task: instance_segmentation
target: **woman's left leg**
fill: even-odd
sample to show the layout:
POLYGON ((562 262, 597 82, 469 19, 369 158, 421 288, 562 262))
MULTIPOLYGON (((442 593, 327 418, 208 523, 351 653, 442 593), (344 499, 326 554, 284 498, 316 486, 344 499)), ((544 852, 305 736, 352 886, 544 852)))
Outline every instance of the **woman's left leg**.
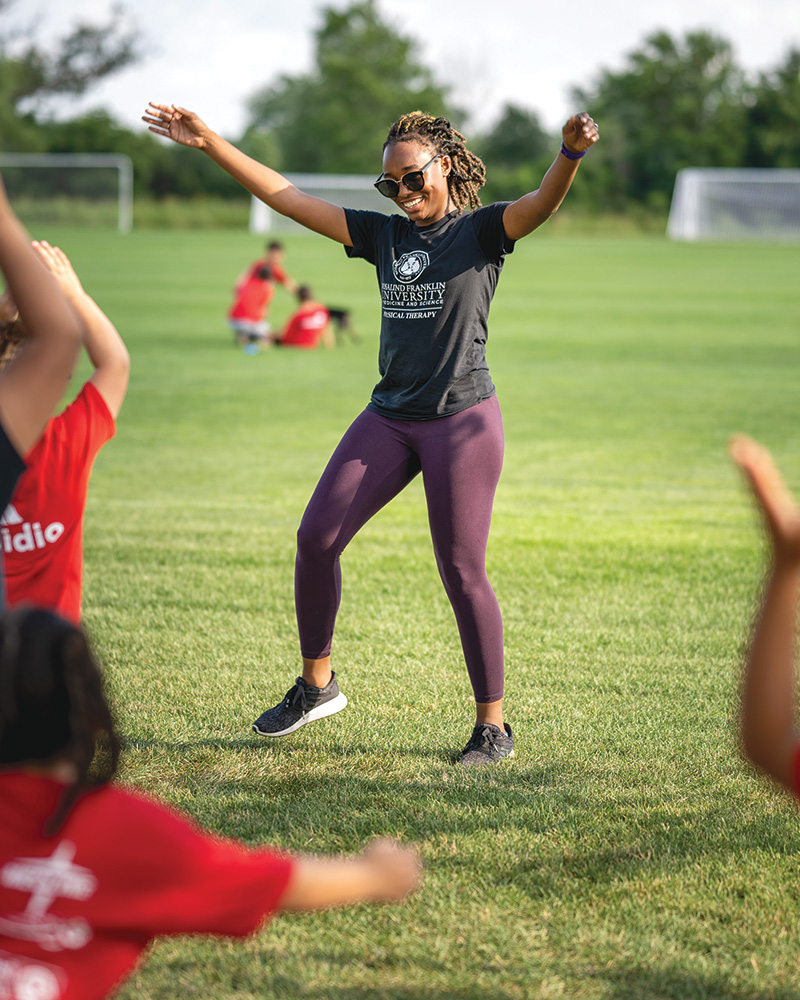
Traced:
POLYGON ((494 497, 502 466, 504 443, 501 411, 496 397, 492 397, 454 416, 422 422, 415 442, 421 461, 433 546, 441 578, 454 611, 476 703, 478 724, 492 724, 504 732, 502 713, 504 667, 502 618, 495 594, 486 574, 485 558, 494 497))

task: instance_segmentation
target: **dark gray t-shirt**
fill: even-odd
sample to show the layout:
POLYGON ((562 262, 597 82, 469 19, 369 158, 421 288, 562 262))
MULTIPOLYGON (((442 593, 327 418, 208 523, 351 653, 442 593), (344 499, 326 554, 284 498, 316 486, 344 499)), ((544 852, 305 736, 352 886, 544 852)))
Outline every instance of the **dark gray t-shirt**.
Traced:
POLYGON ((403 216, 344 209, 353 246, 344 248, 349 256, 363 258, 375 265, 382 301, 379 370, 382 377, 374 389, 368 409, 393 419, 424 420, 455 414, 495 394, 485 357, 489 308, 506 254, 513 251, 514 242, 505 236, 501 219, 508 203, 499 203, 467 213, 453 212, 431 226, 419 227, 403 216))

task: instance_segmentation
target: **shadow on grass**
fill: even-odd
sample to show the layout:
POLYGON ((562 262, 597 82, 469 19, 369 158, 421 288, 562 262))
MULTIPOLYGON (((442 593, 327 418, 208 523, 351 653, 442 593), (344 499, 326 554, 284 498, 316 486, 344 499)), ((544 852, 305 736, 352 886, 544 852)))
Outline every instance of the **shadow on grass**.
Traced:
POLYGON ((603 984, 603 995, 626 1000, 707 1000, 784 1000, 796 1000, 797 991, 789 986, 775 988, 731 983, 723 974, 692 974, 678 965, 668 965, 663 968, 645 968, 634 966, 605 970, 590 977, 592 981, 603 984))
POLYGON ((485 985, 462 989, 427 987, 343 987, 334 985, 305 990, 295 980, 275 981, 275 995, 298 998, 296 1000, 486 1000, 488 994, 495 1000, 518 1000, 519 993, 509 993, 501 987, 492 986, 490 993, 485 985))
POLYGON ((784 813, 766 812, 739 789, 740 799, 721 788, 695 792, 660 790, 650 784, 620 786, 609 780, 589 780, 565 762, 533 768, 512 760, 497 767, 465 770, 454 765, 451 752, 398 746, 378 754, 367 744, 302 745, 247 737, 190 741, 129 740, 129 752, 153 750, 184 757, 178 774, 170 765, 162 776, 147 760, 131 761, 131 779, 146 773, 158 792, 164 785, 200 821, 226 834, 252 841, 271 841, 292 848, 305 847, 312 836, 321 849, 351 849, 376 835, 394 834, 429 845, 433 857, 442 843, 463 843, 467 851, 447 854, 446 865, 451 869, 485 867, 497 884, 519 885, 532 898, 672 874, 717 859, 747 858, 756 850, 782 856, 800 853, 800 837, 789 806, 784 813), (488 855, 485 866, 476 857, 481 851, 488 855))
POLYGON ((737 882, 731 868, 746 863, 759 851, 777 858, 800 854, 800 836, 791 807, 765 810, 746 782, 660 787, 657 778, 627 770, 591 773, 571 759, 550 760, 541 765, 515 759, 494 767, 467 770, 454 765, 455 753, 448 748, 391 745, 377 749, 364 738, 355 743, 340 739, 312 741, 293 735, 276 740, 246 735, 195 740, 128 739, 127 777, 189 810, 199 822, 219 832, 252 843, 271 842, 294 850, 353 851, 377 835, 394 835, 419 843, 433 876, 469 880, 471 870, 479 872, 486 886, 509 886, 535 901, 552 896, 578 898, 583 893, 657 879, 694 879, 697 871, 721 870, 738 907, 752 894, 745 875, 737 882))
MULTIPOLYGON (((292 742, 290 737, 271 738, 254 735, 249 738, 242 737, 237 739, 225 738, 185 741, 149 740, 132 738, 122 740, 124 749, 129 751, 157 749, 167 751, 184 752, 196 749, 209 749, 223 751, 238 751, 251 750, 268 755, 281 756, 303 752, 314 753, 323 752, 327 755, 343 758, 364 757, 375 757, 375 747, 367 743, 327 744, 322 747, 312 747, 292 742)), ((444 764, 453 763, 459 754, 454 750, 425 748, 415 746, 393 746, 389 756, 416 757, 439 760, 444 764)))
MULTIPOLYGON (((721 978, 704 978, 670 973, 639 975, 633 970, 616 979, 603 978, 604 996, 628 1000, 796 1000, 796 993, 789 989, 765 991, 733 988, 721 978)), ((365 988, 344 988, 336 986, 318 988, 310 992, 298 990, 297 982, 286 985, 298 1000, 388 1000, 486 1000, 487 995, 500 1000, 518 1000, 520 992, 509 993, 493 985, 490 992, 485 984, 472 989, 402 988, 381 988, 376 991, 365 988)), ((532 998, 554 995, 544 985, 531 982, 528 996, 532 998)), ((566 990, 558 995, 564 996, 579 995, 572 993, 568 983, 566 990)))

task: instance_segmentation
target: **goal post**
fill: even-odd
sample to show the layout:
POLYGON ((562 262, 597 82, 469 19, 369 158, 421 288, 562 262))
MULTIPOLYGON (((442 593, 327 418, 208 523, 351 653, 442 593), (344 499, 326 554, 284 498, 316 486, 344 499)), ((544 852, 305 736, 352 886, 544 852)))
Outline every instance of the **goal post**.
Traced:
MULTIPOLYGON (((302 191, 346 208, 377 211, 387 214, 397 209, 394 203, 381 195, 374 187, 375 176, 369 175, 344 175, 301 173, 285 173, 286 179, 302 191)), ((309 232, 304 227, 272 210, 260 200, 252 197, 249 228, 252 234, 271 234, 309 232)))
POLYGON ((0 165, 12 204, 19 199, 27 199, 34 205, 60 196, 64 200, 110 201, 115 204, 116 223, 119 233, 130 233, 133 223, 133 164, 131 158, 122 154, 84 153, 13 153, 1 152, 0 165), (65 177, 81 170, 95 169, 116 177, 115 183, 93 181, 85 176, 83 184, 67 183, 65 177), (46 170, 67 172, 57 175, 45 176, 46 170), (41 172, 35 176, 30 172, 32 168, 41 172))
POLYGON ((687 168, 679 171, 676 179, 667 228, 668 236, 674 240, 690 241, 711 240, 752 240, 782 242, 800 242, 800 169, 736 168, 687 168))

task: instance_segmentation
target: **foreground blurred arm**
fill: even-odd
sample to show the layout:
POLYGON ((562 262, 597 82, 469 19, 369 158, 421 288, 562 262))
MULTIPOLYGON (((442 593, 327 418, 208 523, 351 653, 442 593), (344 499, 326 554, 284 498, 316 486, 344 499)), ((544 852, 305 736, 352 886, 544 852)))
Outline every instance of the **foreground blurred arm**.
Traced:
POLYGON ((26 232, 12 211, 0 181, 0 267, 5 277, 8 289, 16 304, 27 335, 26 343, 0 375, 0 420, 9 439, 19 454, 23 457, 37 441, 65 389, 75 363, 83 335, 82 325, 54 278, 44 266, 31 246, 26 232))
POLYGON ((94 368, 90 381, 101 394, 112 416, 116 419, 123 403, 127 389, 130 370, 130 357, 123 341, 115 327, 92 298, 86 293, 66 254, 59 248, 44 241, 33 243, 35 251, 56 280, 85 327, 84 345, 94 368))
MULTIPOLYGON (((577 173, 581 160, 570 158, 559 152, 543 179, 538 189, 523 196, 505 208, 503 219, 505 233, 510 239, 517 240, 531 233, 549 219, 557 210, 563 201, 577 173)), ((598 129, 592 118, 586 112, 570 117, 562 129, 563 145, 573 154, 584 154, 599 138, 598 129)))
POLYGON ((281 909, 291 911, 311 910, 364 901, 386 901, 399 900, 417 888, 421 877, 421 867, 417 853, 413 848, 403 847, 393 841, 380 840, 356 857, 342 858, 301 856, 296 859, 293 874, 281 903, 281 909))
POLYGON ((202 150, 252 194, 267 204, 270 208, 312 230, 347 246, 352 245, 343 208, 302 192, 279 173, 255 161, 215 133, 194 113, 178 106, 151 102, 142 119, 155 134, 169 138, 182 145, 202 150))
POLYGON ((736 437, 730 445, 731 457, 745 474, 764 519, 772 550, 772 561, 746 664, 744 683, 742 718, 742 740, 745 753, 760 768, 790 790, 795 792, 794 763, 798 748, 798 735, 795 728, 795 655, 798 596, 800 592, 800 511, 793 501, 769 453, 750 438, 736 437))

